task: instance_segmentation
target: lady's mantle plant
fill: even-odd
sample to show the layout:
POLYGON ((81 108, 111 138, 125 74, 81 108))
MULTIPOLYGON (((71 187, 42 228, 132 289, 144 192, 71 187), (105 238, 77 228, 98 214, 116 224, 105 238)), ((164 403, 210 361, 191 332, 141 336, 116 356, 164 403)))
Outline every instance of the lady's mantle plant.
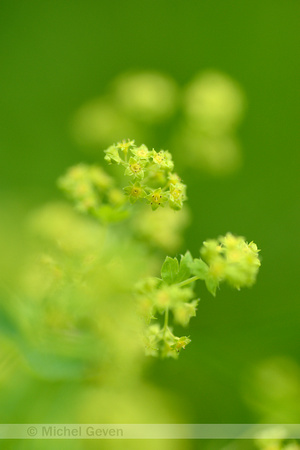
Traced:
MULTIPOLYGON (((239 290, 242 287, 250 287, 255 283, 260 264, 257 245, 253 242, 247 243, 243 237, 237 237, 229 233, 216 239, 208 240, 203 243, 199 258, 193 258, 189 251, 178 259, 167 256, 161 268, 161 278, 153 277, 139 280, 134 288, 137 310, 145 325, 143 338, 147 355, 167 357, 177 357, 181 349, 191 342, 188 336, 175 336, 171 323, 187 326, 191 318, 195 316, 199 299, 195 299, 194 286, 198 280, 202 280, 211 294, 215 296, 220 284, 224 282, 239 290)), ((154 211, 162 207, 167 206, 176 211, 180 211, 186 198, 186 187, 174 171, 174 164, 170 152, 162 150, 149 150, 144 144, 137 147, 133 141, 128 140, 109 147, 105 152, 105 159, 109 165, 120 166, 120 175, 113 178, 98 166, 79 165, 71 168, 59 181, 59 186, 74 202, 79 211, 90 214, 106 224, 126 219, 132 209, 132 204, 147 203, 154 211)))

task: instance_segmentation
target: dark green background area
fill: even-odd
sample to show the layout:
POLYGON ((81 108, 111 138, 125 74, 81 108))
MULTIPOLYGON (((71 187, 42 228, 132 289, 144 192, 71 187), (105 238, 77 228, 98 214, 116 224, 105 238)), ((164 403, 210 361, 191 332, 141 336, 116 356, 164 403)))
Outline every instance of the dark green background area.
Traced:
POLYGON ((189 203, 193 213, 193 223, 187 235, 188 247, 196 257, 202 241, 230 231, 254 240, 262 250, 262 266, 257 285, 251 290, 236 292, 225 289, 214 299, 204 292, 198 292, 201 298, 197 318, 192 321, 190 332, 193 342, 178 361, 156 361, 148 374, 149 378, 182 398, 187 404, 187 422, 193 423, 255 423, 260 417, 248 409, 241 394, 244 376, 252 365, 270 356, 287 355, 300 361, 299 334, 299 177, 299 33, 300 3, 295 0, 256 0, 140 1, 65 1, 25 1, 1 0, 0 5, 0 116, 0 181, 2 193, 13 193, 25 199, 31 197, 44 201, 56 195, 55 181, 68 165, 83 160, 84 156, 70 138, 68 130, 71 114, 86 100, 103 93, 110 80, 118 74, 129 69, 155 69, 171 75, 181 85, 189 81, 200 69, 215 68, 229 74, 243 86, 248 99, 248 111, 240 133, 243 146, 245 165, 239 173, 227 179, 214 179, 193 170, 184 172, 184 179, 189 188, 189 203))

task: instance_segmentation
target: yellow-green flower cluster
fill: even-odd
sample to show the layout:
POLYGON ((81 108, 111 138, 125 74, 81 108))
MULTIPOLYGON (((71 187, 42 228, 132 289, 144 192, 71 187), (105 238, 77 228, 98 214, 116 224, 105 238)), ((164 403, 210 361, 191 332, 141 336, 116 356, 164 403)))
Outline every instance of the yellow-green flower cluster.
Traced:
POLYGON ((184 349, 191 341, 188 337, 184 336, 180 337, 175 336, 169 328, 165 329, 158 324, 154 324, 149 327, 145 335, 145 350, 147 356, 156 356, 160 355, 162 357, 172 357, 175 359, 178 357, 180 350, 184 349))
POLYGON ((180 210, 186 198, 186 187, 177 175, 173 173, 174 165, 170 152, 162 150, 158 152, 154 149, 150 150, 143 144, 137 147, 133 140, 123 141, 109 147, 105 152, 105 160, 110 164, 122 165, 125 168, 124 175, 130 177, 132 181, 130 185, 125 187, 124 191, 130 202, 134 203, 138 200, 146 198, 153 211, 168 203, 171 208, 175 210, 180 210))
POLYGON ((204 242, 201 253, 205 261, 201 259, 194 259, 189 252, 181 256, 180 261, 176 258, 166 257, 161 270, 161 278, 149 278, 137 286, 137 295, 138 307, 140 314, 148 325, 145 335, 145 345, 147 354, 155 356, 159 355, 163 357, 177 357, 180 349, 185 347, 191 340, 186 335, 180 338, 174 335, 172 329, 169 325, 170 313, 176 325, 187 326, 191 318, 196 315, 198 300, 191 300, 195 297, 193 289, 194 282, 198 280, 204 280, 207 288, 211 294, 215 295, 220 282, 226 281, 238 289, 243 286, 251 286, 255 281, 260 264, 257 246, 252 242, 248 245, 242 237, 236 237, 229 233, 217 240, 211 240, 204 242), (160 325, 157 320, 160 315, 164 315, 164 323, 160 325), (154 318, 156 323, 151 323, 154 318))
POLYGON ((145 341, 146 354, 154 356, 170 357, 177 358, 181 349, 184 349, 187 344, 192 341, 186 336, 177 337, 173 332, 173 328, 169 324, 170 318, 173 318, 175 324, 185 327, 189 324, 191 318, 196 315, 198 300, 194 299, 195 296, 192 288, 182 286, 177 280, 182 280, 182 276, 189 276, 190 272, 188 265, 193 258, 188 254, 181 257, 180 266, 178 260, 167 257, 162 269, 162 279, 156 278, 149 278, 139 283, 136 287, 136 296, 139 313, 148 326, 145 331, 144 337, 145 341), (164 320, 162 324, 158 323, 159 318, 164 314, 164 320), (175 277, 170 277, 171 272, 175 277), (156 323, 152 323, 153 318, 156 323))
POLYGON ((144 336, 145 342, 146 354, 154 356, 170 357, 177 358, 180 350, 184 348, 191 340, 186 336, 179 337, 174 335, 172 329, 169 325, 169 316, 171 313, 175 323, 183 326, 187 326, 191 318, 196 316, 196 312, 198 300, 191 300, 194 296, 193 290, 188 287, 184 288, 176 285, 168 285, 162 280, 155 278, 150 278, 145 280, 137 285, 136 293, 139 313, 149 325, 144 336), (152 325, 151 320, 158 318, 162 314, 166 315, 163 324, 156 323, 152 325))
POLYGON ((102 197, 107 190, 113 186, 113 179, 106 174, 100 167, 91 166, 83 164, 79 164, 68 169, 67 173, 58 180, 58 185, 70 198, 76 202, 77 209, 83 212, 94 210, 100 205, 102 197))
POLYGON ((228 232, 225 236, 221 236, 218 240, 209 240, 204 243, 201 252, 201 256, 208 265, 207 282, 217 286, 220 282, 225 281, 237 289, 246 286, 250 287, 255 283, 257 274, 261 263, 258 255, 259 251, 256 244, 252 242, 248 244, 243 237, 237 237, 228 232))
MULTIPOLYGON (((135 296, 138 310, 145 323, 144 334, 146 354, 177 358, 178 354, 190 341, 188 336, 177 337, 169 323, 172 319, 175 325, 187 326, 191 318, 196 315, 198 301, 195 297, 193 287, 194 281, 203 280, 210 293, 214 296, 220 283, 224 281, 237 289, 254 284, 260 265, 257 246, 252 242, 248 244, 243 237, 237 237, 229 233, 214 240, 207 240, 201 249, 201 258, 196 259, 188 252, 179 259, 166 257, 161 270, 161 278, 149 278, 139 283, 135 291, 135 296)), ((114 180, 99 167, 81 164, 71 168, 59 181, 59 185, 75 203, 79 211, 89 213, 105 222, 112 222, 121 220, 127 216, 128 210, 127 205, 145 199, 154 211, 167 203, 174 210, 180 210, 186 197, 186 187, 177 174, 173 172, 174 166, 171 154, 167 151, 149 150, 144 144, 138 147, 133 140, 119 142, 105 150, 105 159, 108 163, 123 167, 124 175, 131 179, 131 184, 121 189, 116 188, 114 180)), ((51 261, 46 263, 52 267, 55 276, 61 276, 51 261)), ((159 228, 150 224, 151 232, 159 233, 159 228)), ((165 220, 162 225, 167 229, 165 220)), ((145 216, 141 216, 144 222, 145 216)))
POLYGON ((70 199, 74 201, 76 209, 81 212, 89 213, 106 221, 112 221, 119 220, 120 214, 123 218, 124 212, 120 213, 120 208, 126 200, 123 192, 114 186, 114 179, 109 176, 101 167, 92 165, 80 164, 68 169, 65 175, 59 178, 58 185, 70 199))

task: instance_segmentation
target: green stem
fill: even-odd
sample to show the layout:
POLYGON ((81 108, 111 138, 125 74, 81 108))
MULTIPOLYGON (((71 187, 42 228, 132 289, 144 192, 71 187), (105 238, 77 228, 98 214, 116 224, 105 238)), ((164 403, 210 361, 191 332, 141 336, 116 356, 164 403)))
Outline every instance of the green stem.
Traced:
POLYGON ((165 336, 168 326, 169 310, 168 308, 167 308, 166 307, 164 322, 163 334, 165 338, 165 336))
POLYGON ((176 284, 176 286, 181 287, 191 283, 201 278, 199 276, 195 276, 193 277, 192 277, 188 279, 176 284))

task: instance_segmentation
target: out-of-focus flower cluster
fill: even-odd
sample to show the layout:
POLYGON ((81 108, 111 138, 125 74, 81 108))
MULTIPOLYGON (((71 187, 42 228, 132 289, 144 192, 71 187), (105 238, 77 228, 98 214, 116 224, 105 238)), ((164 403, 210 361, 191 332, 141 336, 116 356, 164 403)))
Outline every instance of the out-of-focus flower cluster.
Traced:
POLYGON ((230 232, 226 236, 222 236, 217 239, 207 240, 203 245, 200 252, 204 261, 198 260, 195 266, 195 274, 198 268, 201 273, 205 273, 205 280, 209 290, 215 293, 217 288, 221 282, 225 281, 235 288, 239 289, 242 287, 250 287, 255 283, 258 271, 261 264, 258 255, 259 251, 256 244, 252 242, 248 244, 243 237, 239 237, 233 236, 230 232))
POLYGON ((39 239, 39 250, 30 257, 21 274, 18 289, 20 293, 14 307, 17 313, 16 326, 23 337, 23 350, 29 364, 37 371, 50 378, 60 378, 66 376, 73 378, 119 379, 121 370, 124 378, 130 375, 133 370, 137 375, 143 351, 140 335, 143 329, 140 320, 136 314, 136 307, 132 298, 132 284, 150 269, 137 264, 143 250, 129 239, 120 241, 117 236, 113 237, 95 221, 87 217, 81 216, 64 204, 49 204, 31 216, 30 228, 39 239))
POLYGON ((178 142, 182 148, 188 148, 186 155, 187 163, 216 175, 228 174, 233 172, 241 166, 241 154, 240 145, 236 136, 236 129, 242 119, 245 107, 245 101, 243 92, 237 83, 227 75, 214 71, 206 71, 196 76, 185 89, 183 97, 183 122, 179 128, 179 133, 174 142, 178 142))
MULTIPOLYGON (((133 292, 134 283, 152 273, 153 259, 141 244, 128 233, 120 235, 113 229, 101 226, 95 218, 80 214, 64 203, 49 203, 31 214, 27 222, 27 231, 23 233, 27 240, 27 253, 23 252, 19 240, 17 246, 23 257, 15 259, 13 285, 9 283, 10 293, 3 290, 3 273, 0 285, 0 390, 1 416, 8 424, 17 419, 25 423, 35 423, 38 417, 45 423, 61 422, 82 423, 86 421, 93 423, 151 422, 155 416, 158 421, 165 423, 178 421, 180 416, 176 407, 170 407, 170 399, 166 399, 163 392, 145 383, 141 373, 146 362, 144 345, 145 323, 141 318, 133 292), (28 400, 35 398, 34 404, 28 409, 28 400), (16 406, 11 402, 14 397, 16 406)), ((171 449, 182 449, 176 442, 166 446, 171 449)), ((83 443, 79 449, 95 448, 83 443)), ((104 443, 102 448, 115 448, 109 444, 104 443)))
POLYGON ((122 74, 114 80, 104 96, 89 102, 81 107, 76 114, 73 121, 73 134, 78 143, 86 147, 99 149, 104 147, 116 139, 120 140, 125 136, 133 135, 140 141, 156 142, 156 136, 162 123, 169 130, 169 134, 166 138, 166 143, 173 148, 182 165, 188 165, 216 175, 225 175, 233 172, 241 166, 241 154, 240 145, 236 136, 236 130, 243 116, 245 108, 245 97, 241 88, 232 78, 220 72, 211 70, 199 73, 185 86, 180 88, 172 78, 161 73, 153 71, 145 72, 131 72, 122 74))
POLYGON ((122 220, 127 216, 127 212, 122 207, 126 201, 123 191, 115 186, 115 180, 106 173, 100 166, 80 164, 70 168, 65 175, 59 178, 58 185, 74 203, 77 210, 85 213, 89 213, 98 218, 104 222, 113 222, 122 220))
POLYGON ((155 71, 147 72, 130 72, 122 74, 116 78, 103 96, 88 102, 79 108, 73 119, 72 128, 73 136, 79 144, 91 148, 104 148, 116 140, 120 140, 125 136, 135 136, 137 140, 142 141, 153 140, 152 129, 173 116, 176 111, 179 98, 177 84, 172 78, 155 71))
POLYGON ((160 248, 165 251, 172 253, 176 252, 183 244, 183 232, 189 222, 190 218, 187 206, 185 206, 181 211, 173 211, 168 208, 158 209, 154 215, 151 210, 147 209, 140 210, 138 213, 133 216, 132 225, 135 235, 143 241, 149 242, 153 248, 160 248))
POLYGON ((147 72, 134 72, 122 74, 113 82, 113 94, 114 102, 119 105, 121 110, 132 119, 136 120, 139 123, 143 123, 148 124, 159 123, 166 120, 172 116, 176 110, 178 99, 178 88, 175 81, 170 77, 159 72, 151 71, 147 72))

